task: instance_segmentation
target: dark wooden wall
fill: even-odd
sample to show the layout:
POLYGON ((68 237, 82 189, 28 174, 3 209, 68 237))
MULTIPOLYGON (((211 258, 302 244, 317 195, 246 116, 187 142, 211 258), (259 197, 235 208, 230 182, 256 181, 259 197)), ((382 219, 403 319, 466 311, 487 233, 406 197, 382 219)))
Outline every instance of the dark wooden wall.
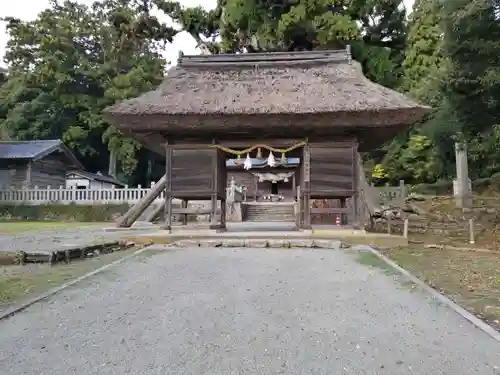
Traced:
POLYGON ((66 176, 68 169, 66 156, 61 153, 54 153, 32 163, 30 172, 28 175, 29 185, 34 186, 45 187, 50 186, 58 189, 61 186, 65 186, 66 182, 66 176))
POLYGON ((21 189, 27 186, 28 168, 28 161, 6 160, 0 160, 0 187, 11 187, 21 189))
POLYGON ((191 149, 187 150, 179 149, 172 149, 172 171, 171 186, 172 196, 176 198, 197 199, 209 199, 212 193, 212 190, 215 184, 213 180, 213 164, 212 162, 216 154, 216 149, 191 149))
POLYGON ((219 199, 225 199, 226 193, 226 181, 227 175, 225 163, 225 157, 221 151, 213 148, 207 148, 185 149, 174 147, 172 151, 172 179, 171 186, 172 196, 176 198, 194 200, 199 200, 210 199, 213 194, 216 194, 219 199))
POLYGON ((355 157, 357 150, 357 145, 354 140, 351 142, 310 143, 310 157, 311 161, 310 172, 310 192, 311 198, 326 198, 349 197, 355 194, 355 157))
POLYGON ((4 160, 0 161, 0 185, 8 185, 15 188, 32 188, 36 186, 41 188, 45 188, 49 186, 55 188, 66 185, 66 174, 68 170, 68 162, 66 156, 61 153, 53 153, 37 161, 17 160, 4 160))

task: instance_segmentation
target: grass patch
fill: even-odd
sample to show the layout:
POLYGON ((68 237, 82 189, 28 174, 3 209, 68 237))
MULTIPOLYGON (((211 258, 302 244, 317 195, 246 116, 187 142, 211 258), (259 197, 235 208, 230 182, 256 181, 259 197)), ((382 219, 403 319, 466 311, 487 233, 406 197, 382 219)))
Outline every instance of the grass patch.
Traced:
POLYGON ((0 204, 0 219, 10 220, 45 221, 43 220, 60 221, 95 222, 113 221, 129 210, 129 204, 109 204, 89 205, 67 204, 68 205, 58 204, 30 205, 20 204, 0 204))
POLYGON ((391 249, 381 249, 380 251, 402 267, 408 270, 437 290, 447 295, 468 310, 500 330, 500 256, 497 254, 448 249, 431 249, 402 247, 391 249))
POLYGON ((368 251, 358 252, 356 259, 358 263, 372 267, 378 268, 383 270, 386 274, 393 275, 398 273, 394 268, 381 259, 376 255, 368 251))
POLYGON ((64 283, 81 276, 96 269, 135 252, 138 248, 133 248, 122 251, 118 251, 79 261, 75 261, 68 264, 60 264, 52 266, 44 264, 33 264, 22 266, 0 266, 0 310, 12 304, 42 293, 61 285, 64 283))
POLYGON ((78 222, 36 221, 0 221, 0 234, 11 234, 36 231, 47 230, 52 230, 60 228, 72 227, 87 226, 98 226, 103 225, 103 223, 87 222, 78 222))

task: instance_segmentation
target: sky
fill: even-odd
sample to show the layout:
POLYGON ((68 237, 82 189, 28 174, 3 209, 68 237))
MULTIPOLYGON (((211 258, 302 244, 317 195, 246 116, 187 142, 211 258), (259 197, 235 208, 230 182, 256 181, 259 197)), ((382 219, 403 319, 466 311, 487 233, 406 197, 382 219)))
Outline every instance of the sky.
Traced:
MULTIPOLYGON (((33 20, 42 11, 47 8, 49 4, 49 0, 0 0, 2 4, 0 8, 0 18, 9 16, 26 20, 33 20)), ((177 34, 172 43, 165 48, 164 57, 169 61, 176 62, 180 50, 185 54, 199 54, 196 48, 196 43, 192 36, 185 32, 182 32, 177 34)), ((178 0, 182 5, 187 7, 200 5, 208 9, 215 8, 217 0, 178 0)), ((0 22, 0 66, 6 66, 3 62, 3 57, 5 53, 5 47, 8 40, 8 36, 5 29, 5 23, 0 22)), ((411 10, 414 0, 403 0, 408 10, 411 10)), ((95 0, 80 0, 79 3, 83 3, 89 5, 95 0)))

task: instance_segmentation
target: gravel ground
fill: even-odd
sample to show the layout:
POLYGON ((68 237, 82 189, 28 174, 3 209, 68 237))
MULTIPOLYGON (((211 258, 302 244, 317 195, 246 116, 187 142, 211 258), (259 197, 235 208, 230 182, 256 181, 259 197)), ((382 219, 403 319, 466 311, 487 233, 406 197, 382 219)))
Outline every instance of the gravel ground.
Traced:
MULTIPOLYGON (((20 233, 6 234, 0 234, 0 251, 14 251, 37 252, 61 250, 69 248, 92 245, 112 241, 119 240, 124 237, 148 233, 144 230, 134 230, 110 232, 106 232, 104 226, 87 226, 83 225, 80 227, 75 226, 65 227, 58 227, 54 229, 46 229, 38 231, 29 231, 20 233)), ((151 226, 151 233, 158 229, 151 226)), ((108 224, 106 228, 113 227, 113 224, 108 224)))
POLYGON ((411 374, 426 375, 495 374, 500 363, 500 344, 467 322, 450 309, 433 301, 422 291, 410 291, 410 287, 379 270, 357 263, 354 254, 340 250, 274 249, 197 249, 169 250, 153 256, 141 256, 67 290, 0 323, 0 375, 42 374, 116 375, 133 374, 218 374, 330 374, 411 374))

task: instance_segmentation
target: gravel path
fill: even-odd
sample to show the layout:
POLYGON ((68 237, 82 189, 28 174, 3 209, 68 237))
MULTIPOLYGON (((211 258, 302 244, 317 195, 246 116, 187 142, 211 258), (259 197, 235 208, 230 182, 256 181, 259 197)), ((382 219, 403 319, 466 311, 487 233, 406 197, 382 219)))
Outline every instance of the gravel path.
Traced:
MULTIPOLYGON (((83 225, 79 227, 75 226, 64 227, 60 226, 54 229, 45 229, 38 231, 29 231, 11 234, 0 234, 0 251, 12 251, 39 252, 61 250, 77 247, 86 246, 118 240, 125 237, 148 233, 144 230, 134 230, 110 232, 104 230, 105 226, 93 226, 83 225)), ((158 229, 151 226, 151 233, 158 229)), ((110 224, 105 227, 108 228, 114 226, 110 224)))
POLYGON ((198 374, 288 374, 350 374, 427 375, 494 374, 500 363, 500 345, 445 306, 440 306, 421 291, 410 291, 408 286, 376 269, 357 263, 354 255, 341 250, 267 249, 197 249, 170 250, 147 258, 142 256, 57 295, 49 301, 40 303, 9 319, 0 322, 0 375, 51 375, 198 374))

